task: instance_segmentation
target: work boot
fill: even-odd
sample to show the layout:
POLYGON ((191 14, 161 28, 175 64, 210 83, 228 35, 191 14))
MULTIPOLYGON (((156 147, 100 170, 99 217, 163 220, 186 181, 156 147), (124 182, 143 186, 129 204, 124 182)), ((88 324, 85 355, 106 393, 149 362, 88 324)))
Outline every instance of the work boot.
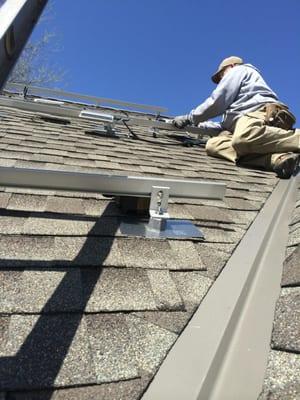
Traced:
POLYGON ((297 169, 299 164, 299 159, 300 155, 295 153, 288 153, 279 157, 276 161, 273 169, 275 173, 276 172, 278 177, 282 179, 289 179, 297 169))

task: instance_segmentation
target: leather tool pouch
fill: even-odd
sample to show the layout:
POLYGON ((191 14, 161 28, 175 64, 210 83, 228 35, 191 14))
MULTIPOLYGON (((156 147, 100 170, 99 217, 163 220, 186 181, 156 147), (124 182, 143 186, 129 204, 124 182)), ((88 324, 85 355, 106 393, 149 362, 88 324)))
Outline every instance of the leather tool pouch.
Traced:
POLYGON ((295 116, 290 112, 286 106, 276 103, 270 103, 266 104, 266 116, 265 121, 267 125, 278 127, 283 129, 288 130, 292 129, 294 124, 295 124, 296 120, 295 116))

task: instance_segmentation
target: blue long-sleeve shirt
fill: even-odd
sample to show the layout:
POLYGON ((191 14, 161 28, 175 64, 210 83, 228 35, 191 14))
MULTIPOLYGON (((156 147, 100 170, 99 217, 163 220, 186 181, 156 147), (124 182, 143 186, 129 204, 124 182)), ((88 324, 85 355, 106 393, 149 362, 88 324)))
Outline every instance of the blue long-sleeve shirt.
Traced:
POLYGON ((244 114, 255 110, 264 104, 272 102, 278 102, 278 97, 270 88, 266 83, 256 68, 249 64, 244 64, 235 66, 228 71, 221 80, 217 87, 207 99, 196 108, 191 111, 188 115, 189 118, 194 125, 197 125, 205 131, 220 131, 224 130, 233 131, 237 119, 244 114), (222 122, 219 123, 208 120, 223 114, 222 122))

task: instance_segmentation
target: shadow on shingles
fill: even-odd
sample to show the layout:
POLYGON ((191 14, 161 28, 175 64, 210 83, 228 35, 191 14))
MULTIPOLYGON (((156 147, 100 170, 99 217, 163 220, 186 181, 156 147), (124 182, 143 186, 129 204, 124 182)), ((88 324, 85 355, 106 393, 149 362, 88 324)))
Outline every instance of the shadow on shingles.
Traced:
MULTIPOLYGON (((45 305, 35 325, 15 356, 0 358, 0 391, 5 390, 10 390, 35 389, 53 386, 79 326, 83 315, 82 313, 73 313, 67 319, 63 315, 59 317, 43 315, 43 313, 61 303, 64 304, 64 297, 66 293, 66 289, 72 281, 72 271, 67 270, 66 274, 50 298, 45 305)), ((80 264, 80 260, 84 260, 90 248, 90 237, 93 237, 93 231, 97 232, 97 228, 102 224, 105 217, 110 214, 111 205, 109 204, 95 225, 90 231, 85 243, 76 258, 72 261, 63 262, 66 267, 80 264)), ((101 267, 92 274, 92 278, 88 279, 82 292, 82 309, 84 309, 101 274, 101 267)), ((101 252, 98 254, 94 252, 98 266, 102 265, 110 251, 114 238, 112 235, 105 243, 105 248, 101 247, 101 252)), ((52 398, 53 390, 43 394, 43 400, 48 400, 52 398)), ((37 268, 40 261, 30 262, 31 267, 36 264, 37 268)), ((49 269, 53 270, 53 261, 49 262, 49 269)), ((47 263, 43 262, 43 270, 47 269, 47 263)), ((14 260, 19 263, 23 260, 14 260)), ((26 261, 23 265, 26 269, 26 261)), ((118 226, 114 228, 117 230, 118 226)))

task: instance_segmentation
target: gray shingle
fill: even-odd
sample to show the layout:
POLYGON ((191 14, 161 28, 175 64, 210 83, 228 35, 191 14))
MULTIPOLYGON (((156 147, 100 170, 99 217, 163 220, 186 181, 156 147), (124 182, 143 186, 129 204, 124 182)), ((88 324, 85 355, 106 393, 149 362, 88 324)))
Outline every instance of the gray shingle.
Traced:
POLYGON ((197 206, 195 205, 188 205, 184 207, 188 210, 188 211, 195 219, 200 220, 209 221, 213 221, 227 223, 233 222, 233 221, 230 215, 229 210, 218 207, 197 206))
POLYGON ((300 398, 300 354, 294 354, 278 351, 271 351, 269 355, 268 365, 264 382, 263 391, 258 400, 265 400, 269 399, 276 400, 296 400, 300 398))
POLYGON ((54 149, 42 148, 39 153, 42 154, 48 155, 63 156, 67 156, 68 154, 69 153, 65 150, 54 149))
MULTIPOLYGON (((266 185, 264 186, 256 184, 251 184, 251 192, 255 192, 270 193, 273 191, 273 186, 268 186, 266 185)), ((238 189, 245 190, 249 190, 249 184, 245 182, 246 183, 234 182, 233 181, 228 183, 227 187, 231 189, 235 189, 240 190, 238 189)))
POLYGON ((10 313, 14 311, 15 307, 15 300, 18 293, 20 289, 20 283, 23 272, 21 271, 14 271, 8 270, 10 271, 0 271, 0 313, 10 313))
POLYGON ((3 235, 9 235, 22 234, 24 225, 27 219, 27 218, 20 217, 14 216, 1 216, 0 214, 0 234, 3 235))
POLYGON ((289 233, 291 234, 295 231, 300 228, 300 221, 293 223, 292 225, 292 222, 289 226, 289 233))
POLYGON ((5 355, 5 349, 8 337, 8 331, 9 327, 10 317, 6 316, 0 316, 0 356, 1 358, 4 353, 5 355))
POLYGON ((94 286, 92 293, 89 298, 85 310, 87 312, 139 310, 152 310, 158 308, 151 289, 146 271, 139 270, 106 268, 101 271, 97 270, 86 269, 82 270, 82 283, 85 297, 85 291, 89 292, 91 285, 94 286))
POLYGON ((118 248, 122 257, 124 264, 128 267, 158 268, 169 268, 172 266, 173 256, 172 251, 168 242, 159 240, 149 240, 134 238, 135 239, 119 240, 118 243, 118 248))
POLYGON ((18 283, 18 289, 15 296, 14 311, 19 313, 58 312, 70 312, 79 311, 83 309, 82 298, 82 292, 80 274, 80 270, 74 270, 60 271, 51 270, 37 271, 28 270, 23 272, 21 278, 18 283))
POLYGON ((126 164, 123 162, 119 160, 118 161, 120 171, 124 171, 123 175, 124 174, 136 175, 137 173, 141 175, 143 174, 143 172, 140 166, 132 164, 126 164))
POLYGON ((191 316, 191 313, 187 312, 173 311, 174 312, 156 311, 148 311, 146 312, 137 312, 133 313, 134 316, 145 319, 149 322, 162 328, 175 333, 180 334, 183 328, 184 328, 191 316))
POLYGON ((183 310, 184 306, 181 298, 175 284, 170 275, 169 271, 148 270, 147 274, 150 281, 150 284, 156 300, 157 308, 161 310, 183 310))
POLYGON ((110 169, 114 170, 117 169, 121 169, 119 164, 118 163, 102 161, 98 160, 96 160, 95 163, 97 168, 100 169, 110 169))
POLYGON ((202 268, 200 260, 192 242, 169 241, 163 240, 151 240, 134 238, 136 239, 118 240, 117 242, 120 253, 125 266, 132 267, 155 269, 161 269, 165 268, 170 269, 200 269, 202 268))
MULTIPOLYGON (((19 151, 14 151, 2 150, 1 153, 1 157, 14 160, 31 160, 32 156, 30 153, 23 152, 19 151)), ((37 159, 36 161, 38 161, 37 159)))
POLYGON ((300 228, 296 229, 290 233, 288 241, 288 246, 294 246, 300 244, 300 228))
POLYGON ((17 162, 16 160, 12 159, 1 159, 0 162, 0 166, 3 167, 12 167, 16 166, 17 162))
POLYGON ((225 208, 229 208, 229 206, 222 200, 199 199, 191 198, 177 198, 176 201, 177 204, 190 205, 205 206, 218 208, 218 207, 223 209, 225 208))
MULTIPOLYGON (((42 162, 47 163, 55 163, 62 164, 63 162, 63 157, 59 156, 55 156, 39 154, 35 153, 29 158, 32 159, 34 161, 42 162)), ((24 158, 27 159, 29 159, 28 158, 24 158)))
POLYGON ((56 260, 56 265, 65 266, 63 265, 82 266, 100 266, 104 265, 115 266, 123 266, 121 255, 118 247, 117 240, 112 238, 98 237, 55 237, 54 256, 56 260))
MULTIPOLYGON (((205 244, 205 246, 213 250, 210 251, 212 251, 216 250, 229 254, 227 255, 231 255, 233 252, 237 244, 238 243, 211 243, 206 241, 202 244, 205 244)), ((201 252, 200 255, 201 257, 201 252)), ((206 269, 206 266, 205 267, 206 269)))
POLYGON ((7 206, 9 202, 11 195, 12 194, 6 193, 0 193, 0 208, 4 208, 4 210, 7 206))
MULTIPOLYGON (((96 160, 101 161, 109 161, 109 157, 108 157, 104 155, 98 154, 94 154, 94 153, 92 154, 88 154, 88 159, 96 160)), ((71 155, 69 154, 68 154, 69 156, 71 155)))
POLYGON ((0 359, 0 389, 10 390, 39 389, 63 386, 95 383, 96 378, 92 369, 92 361, 87 336, 87 331, 85 321, 80 314, 71 315, 35 316, 14 315, 10 318, 9 335, 5 351, 6 357, 0 359))
POLYGON ((242 238, 245 233, 245 229, 240 228, 236 226, 214 223, 213 221, 212 223, 200 222, 199 227, 204 234, 206 242, 223 243, 236 243, 242 238))
POLYGON ((164 173, 160 170, 161 169, 153 166, 146 166, 142 165, 141 168, 141 169, 143 172, 147 172, 153 174, 162 174, 164 173))
POLYGON ((210 278, 204 276, 199 272, 171 272, 171 275, 174 280, 176 284, 180 294, 183 300, 187 311, 192 311, 198 306, 205 295, 209 289, 213 282, 210 278))
POLYGON ((96 168, 97 165, 95 161, 85 158, 86 159, 74 158, 69 158, 65 157, 64 160, 64 162, 66 165, 75 166, 89 167, 96 168))
POLYGON ((68 199, 64 197, 48 197, 45 211, 57 213, 67 213, 80 214, 84 214, 83 204, 81 199, 68 199))
POLYGON ((90 346, 93 357, 94 366, 98 383, 102 383, 128 379, 138 377, 139 373, 138 367, 136 361, 132 356, 132 344, 134 340, 128 328, 125 315, 116 314, 99 314, 92 316, 87 316, 86 318, 88 329, 88 333, 90 346))
POLYGON ((197 244, 197 249, 207 272, 202 273, 212 279, 216 279, 228 260, 231 254, 231 250, 230 252, 219 251, 217 247, 212 248, 204 243, 197 244))
POLYGON ((204 270, 205 268, 197 250, 195 246, 194 242, 190 241, 170 240, 169 243, 171 248, 174 253, 174 258, 176 262, 174 266, 170 269, 183 269, 181 270, 187 269, 204 270))
POLYGON ((12 194, 7 207, 8 209, 30 211, 41 212, 45 210, 45 208, 47 197, 45 196, 32 195, 12 194))
POLYGON ((17 160, 15 164, 15 167, 20 168, 30 168, 41 169, 45 168, 45 163, 36 161, 37 162, 30 160, 17 160))
POLYGON ((242 199, 232 198, 226 197, 224 201, 229 207, 230 209, 248 211, 258 211, 262 208, 263 202, 255 201, 250 201, 242 199))
POLYGON ((62 218, 54 218, 49 215, 48 214, 48 218, 40 218, 32 217, 28 218, 23 228, 23 233, 27 235, 39 235, 74 236, 86 236, 93 227, 95 223, 89 221, 83 220, 70 219, 61 217, 62 218))
MULTIPOLYGON (((40 153, 40 149, 36 148, 29 147, 22 145, 24 146, 14 145, 9 145, 6 149, 9 151, 19 151, 31 153, 31 154, 35 153, 40 153)), ((6 142, 7 143, 8 143, 13 140, 14 141, 16 140, 11 139, 7 139, 6 142)), ((15 144, 18 144, 18 140, 17 143, 15 144)))
POLYGON ((226 196, 228 196, 230 198, 239 198, 247 200, 260 201, 264 201, 268 198, 269 194, 270 193, 256 192, 252 192, 248 190, 242 190, 226 188, 226 196))
POLYGON ((159 327, 139 318, 137 318, 132 315, 127 315, 126 320, 128 325, 130 338, 131 338, 131 354, 132 358, 138 366, 139 369, 147 373, 153 373, 164 359, 167 353, 177 338, 177 335, 164 329, 159 327))
POLYGON ((193 215, 189 212, 188 208, 183 205, 173 204, 170 201, 168 209, 168 212, 171 218, 181 219, 192 220, 194 219, 193 215))
POLYGON ((264 389, 264 390, 260 395, 257 400, 299 400, 300 396, 299 397, 300 389, 300 385, 295 384, 291 383, 292 384, 287 384, 283 389, 279 388, 264 389))
POLYGON ((253 211, 246 211, 248 212, 243 211, 226 209, 226 208, 201 206, 189 205, 186 207, 188 211, 195 219, 207 221, 211 221, 223 223, 247 224, 251 223, 257 214, 257 212, 253 211))
POLYGON ((139 400, 144 389, 148 382, 146 379, 133 379, 128 381, 121 381, 116 383, 112 383, 90 386, 63 389, 59 389, 52 392, 46 391, 38 391, 23 393, 16 392, 12 393, 9 393, 9 397, 5 400, 43 400, 48 399, 50 395, 52 400, 139 400))
POLYGON ((105 210, 107 216, 108 209, 108 205, 110 204, 109 208, 110 212, 109 214, 112 215, 116 215, 120 214, 120 210, 119 212, 116 205, 113 206, 114 210, 112 209, 111 202, 107 200, 88 199, 84 199, 82 204, 83 206, 84 211, 86 215, 94 216, 98 216, 102 215, 102 214, 105 210), (114 212, 115 209, 115 214, 114 212))
POLYGON ((41 261, 41 264, 45 263, 49 266, 49 261, 53 260, 55 252, 54 251, 54 238, 49 237, 13 236, 0 236, 0 265, 4 268, 8 266, 22 266, 26 262, 36 266, 36 261, 41 261))
POLYGON ((291 224, 295 224, 299 222, 300 220, 300 207, 296 207, 298 208, 294 208, 296 209, 294 210, 291 222, 291 224))
POLYGON ((291 351, 300 353, 300 288, 288 288, 282 290, 281 295, 276 305, 275 319, 274 322, 272 338, 272 348, 288 351, 291 351))
POLYGON ((300 245, 299 245, 295 248, 291 248, 291 253, 287 258, 284 263, 283 268, 282 279, 282 283, 281 281, 282 286, 295 285, 300 285, 300 245))

